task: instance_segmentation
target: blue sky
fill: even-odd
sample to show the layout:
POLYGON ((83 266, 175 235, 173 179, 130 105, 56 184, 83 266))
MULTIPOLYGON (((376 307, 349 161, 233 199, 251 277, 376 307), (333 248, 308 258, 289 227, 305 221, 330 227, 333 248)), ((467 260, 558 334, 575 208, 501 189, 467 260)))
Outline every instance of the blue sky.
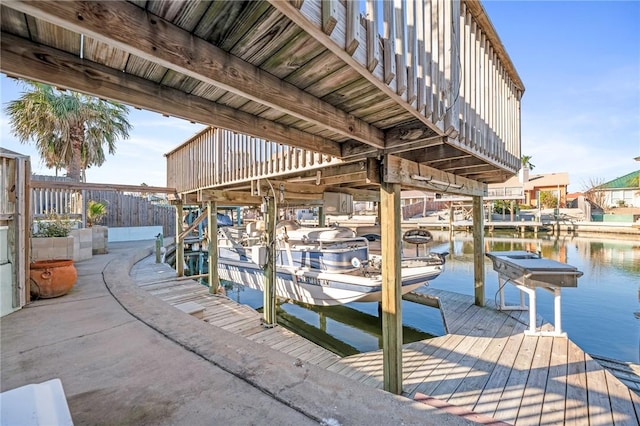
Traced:
MULTIPOLYGON (((531 156, 531 163, 535 165, 533 173, 568 172, 571 180, 570 191, 580 191, 592 180, 607 181, 639 169, 640 165, 634 158, 640 156, 640 1, 484 1, 483 5, 526 87, 522 103, 522 154, 531 156)), ((166 166, 164 154, 201 130, 203 126, 145 111, 131 109, 129 117, 133 127, 129 140, 118 142, 116 156, 108 156, 103 167, 87 170, 88 181, 104 183, 166 185, 166 166)), ((54 174, 45 168, 31 146, 21 144, 12 137, 4 109, 7 102, 18 97, 22 89, 15 81, 2 75, 0 97, 2 108, 0 115, 0 139, 2 147, 32 156, 32 168, 35 173, 54 174)))

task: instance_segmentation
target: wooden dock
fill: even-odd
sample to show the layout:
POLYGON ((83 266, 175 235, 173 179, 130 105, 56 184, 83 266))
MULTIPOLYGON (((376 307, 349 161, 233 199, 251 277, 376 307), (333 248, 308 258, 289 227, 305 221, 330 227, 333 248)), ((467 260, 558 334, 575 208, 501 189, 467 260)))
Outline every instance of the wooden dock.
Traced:
MULTIPOLYGON (((431 302, 437 298, 442 311, 448 335, 403 345, 403 394, 411 399, 427 395, 457 408, 474 412, 501 421, 518 425, 552 424, 609 425, 640 425, 640 396, 567 338, 546 336, 525 336, 523 331, 528 328, 528 312, 501 312, 489 307, 476 307, 471 296, 426 288, 424 292, 431 302)), ((264 344, 297 358, 377 388, 383 387, 382 350, 342 358, 282 327, 263 328, 260 314, 254 310, 224 297, 208 295, 208 289, 192 280, 172 278, 173 271, 166 264, 158 264, 150 257, 135 265, 131 274, 141 287, 173 306, 192 301, 205 307, 203 320, 256 342, 264 344)))

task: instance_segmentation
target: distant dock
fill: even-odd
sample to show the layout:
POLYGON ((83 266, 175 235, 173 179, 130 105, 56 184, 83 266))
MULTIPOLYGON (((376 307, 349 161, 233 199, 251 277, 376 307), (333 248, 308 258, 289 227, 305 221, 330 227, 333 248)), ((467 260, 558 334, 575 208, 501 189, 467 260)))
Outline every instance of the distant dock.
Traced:
MULTIPOLYGON (((541 220, 532 220, 530 216, 524 220, 492 220, 484 222, 485 231, 491 233, 497 230, 511 230, 523 236, 526 232, 531 232, 536 236, 541 232, 576 234, 586 235, 591 234, 614 234, 620 236, 640 236, 640 224, 633 223, 587 222, 567 219, 553 220, 545 218, 541 220)), ((402 229, 421 228, 431 230, 471 232, 473 224, 472 220, 436 220, 432 218, 413 218, 402 220, 402 229)), ((355 229, 359 227, 368 227, 373 226, 376 220, 374 216, 353 216, 352 218, 344 217, 336 217, 334 223, 355 229)), ((308 221, 306 223, 312 226, 317 223, 308 221)))

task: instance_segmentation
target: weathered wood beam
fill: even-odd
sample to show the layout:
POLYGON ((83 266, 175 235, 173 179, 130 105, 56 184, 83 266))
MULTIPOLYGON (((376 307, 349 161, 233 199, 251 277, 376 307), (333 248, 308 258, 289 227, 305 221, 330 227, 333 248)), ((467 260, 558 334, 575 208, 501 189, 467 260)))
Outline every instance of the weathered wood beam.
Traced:
POLYGON ((217 203, 214 201, 207 201, 207 211, 208 225, 207 234, 209 243, 208 252, 208 260, 209 266, 208 270, 209 292, 211 294, 217 294, 220 288, 220 284, 218 266, 218 242, 217 233, 218 229, 217 212, 217 203))
POLYGON ((336 192, 348 194, 352 195, 354 201, 371 202, 376 202, 380 201, 380 190, 371 190, 357 189, 349 187, 327 187, 326 190, 328 192, 336 192))
MULTIPOLYGON (((274 327, 277 325, 276 310, 276 278, 277 274, 276 265, 276 255, 275 250, 267 250, 267 262, 264 269, 264 276, 265 282, 263 294, 263 315, 265 327, 274 327)), ((276 203, 274 197, 268 197, 267 202, 267 208, 265 220, 266 224, 266 234, 268 247, 272 247, 275 241, 275 230, 277 219, 276 203)))
POLYGON ((325 178, 348 174, 351 174, 366 171, 367 169, 367 162, 364 160, 361 161, 333 166, 325 168, 321 170, 321 176, 320 183, 324 184, 323 178, 325 178))
POLYGON ((387 154, 395 154, 407 151, 417 151, 421 152, 426 148, 443 144, 449 140, 446 136, 437 135, 427 127, 418 125, 412 125, 394 128, 386 133, 385 138, 385 149, 380 149, 354 141, 349 141, 342 143, 341 150, 341 159, 346 160, 351 159, 383 156, 387 154))
POLYGON ((45 181, 31 179, 31 188, 46 189, 84 190, 98 190, 130 192, 159 193, 165 193, 172 194, 176 192, 175 188, 147 186, 116 184, 106 184, 96 183, 76 182, 54 181, 45 181))
POLYGON ((385 137, 385 149, 391 149, 395 147, 414 142, 427 142, 436 141, 440 143, 444 143, 446 138, 434 132, 429 128, 420 123, 417 123, 408 125, 395 127, 386 132, 385 137))
POLYGON ((384 265, 382 269, 382 324, 383 346, 383 372, 384 390, 399 395, 402 391, 402 340, 401 277, 401 220, 400 197, 400 185, 386 182, 381 185, 381 248, 384 265))
POLYGON ((281 191, 285 200, 307 200, 322 199, 322 195, 325 189, 325 185, 317 185, 313 184, 284 181, 269 180, 268 182, 265 180, 260 180, 258 184, 262 194, 274 195, 270 192, 272 187, 278 197, 281 191))
POLYGON ((473 235, 474 239, 473 243, 474 253, 474 303, 478 306, 485 306, 485 280, 484 257, 484 227, 483 222, 484 218, 483 207, 483 198, 479 196, 474 196, 472 201, 473 205, 473 235))
POLYGON ((460 164, 455 166, 439 167, 440 170, 446 171, 452 173, 459 174, 463 174, 485 172, 495 172, 495 167, 493 166, 482 163, 476 164, 471 163, 469 164, 460 164))
POLYGON ((181 202, 186 205, 197 205, 202 204, 198 201, 197 197, 197 193, 187 193, 181 195, 181 202))
POLYGON ((360 17, 359 2, 355 1, 349 1, 346 5, 347 15, 345 49, 348 54, 353 55, 353 54, 359 45, 360 33, 360 17))
POLYGON ((461 151, 447 144, 436 144, 427 147, 420 151, 412 152, 410 159, 413 161, 430 165, 435 168, 439 168, 431 163, 435 162, 452 158, 459 158, 467 153, 461 151))
MULTIPOLYGON (((220 88, 353 139, 379 147, 384 147, 384 137, 382 131, 255 66, 236 57, 206 41, 125 1, 98 2, 76 1, 54 2, 26 2, 7 0, 3 5, 54 24, 85 35, 175 71, 220 88)), ((288 2, 275 2, 287 5, 290 10, 300 12, 294 5, 288 2)))
POLYGON ((192 221, 190 225, 185 229, 181 226, 179 228, 179 232, 176 238, 176 241, 183 241, 187 235, 193 232, 208 216, 208 212, 211 211, 206 208, 205 211, 200 214, 196 219, 192 221))
POLYGON ((424 165, 395 156, 390 155, 385 157, 384 170, 384 181, 391 183, 396 183, 400 184, 404 187, 410 187, 418 189, 423 189, 445 193, 449 193, 461 195, 480 196, 486 196, 487 192, 487 186, 482 183, 452 174, 424 165))
POLYGON ((176 210, 175 219, 175 233, 176 231, 175 240, 175 261, 176 275, 180 277, 184 276, 184 249, 183 240, 181 237, 182 233, 183 217, 183 205, 181 201, 174 204, 176 210))
POLYGON ((378 20, 377 5, 375 0, 366 0, 366 34, 367 38, 366 42, 367 44, 367 69, 371 72, 373 72, 378 64, 380 55, 380 49, 379 45, 377 24, 378 20))
POLYGON ((459 169, 467 167, 487 166, 487 164, 476 158, 470 155, 463 153, 465 155, 459 155, 454 157, 450 157, 445 159, 441 159, 436 161, 429 161, 423 162, 427 164, 432 167, 443 170, 452 169, 459 169))
POLYGON ((215 202, 219 205, 224 205, 228 206, 237 205, 241 206, 246 205, 260 205, 263 201, 262 197, 251 195, 249 191, 244 192, 242 191, 236 191, 205 189, 198 191, 198 202, 215 202))
MULTIPOLYGON (((417 29, 417 17, 416 4, 414 0, 406 2, 406 36, 407 34, 406 42, 407 64, 407 102, 413 104, 417 97, 417 29)), ((418 7, 420 6, 420 2, 418 2, 418 7)))
POLYGON ((448 154, 447 157, 441 157, 445 150, 440 150, 437 152, 431 149, 429 153, 432 158, 428 159, 425 158, 421 161, 413 157, 412 160, 428 165, 432 167, 440 169, 440 165, 445 166, 449 164, 453 164, 459 161, 463 161, 472 157, 471 155, 458 151, 448 146, 444 148, 448 154))
POLYGON ((322 178, 322 183, 326 185, 337 185, 355 182, 366 181, 367 177, 367 171, 358 172, 347 174, 322 178))
POLYGON ((341 147, 341 151, 340 158, 344 160, 359 159, 365 158, 371 156, 376 156, 383 151, 382 150, 356 141, 347 141, 342 143, 341 147))
POLYGON ((322 29, 326 34, 331 35, 337 23, 337 13, 336 9, 338 0, 321 0, 322 18, 322 29))
MULTIPOLYGON (((272 5, 329 50, 336 55, 393 100, 404 109, 433 130, 437 134, 443 134, 439 128, 412 105, 405 100, 392 88, 388 85, 395 76, 395 71, 390 71, 395 68, 395 48, 394 44, 395 32, 393 17, 388 17, 388 4, 393 14, 393 2, 384 2, 385 21, 384 58, 385 64, 384 68, 385 76, 383 80, 379 79, 347 52, 329 36, 323 32, 321 27, 314 22, 320 22, 314 17, 306 17, 301 9, 300 11, 287 1, 273 0, 268 0, 272 5)), ((406 73, 406 69, 397 71, 406 73)))
MULTIPOLYGON (((401 96, 407 91, 407 53, 405 33, 407 24, 405 20, 406 14, 406 6, 407 2, 402 0, 394 0, 395 18, 395 48, 396 70, 396 91, 399 96, 401 96)), ((407 98, 407 102, 410 103, 410 102, 407 98)))
POLYGON ((380 184, 382 181, 381 162, 374 158, 367 158, 367 177, 366 179, 367 183, 371 183, 380 184))
POLYGON ((396 77, 396 62, 395 57, 396 53, 395 40, 395 10, 393 2, 390 0, 383 3, 383 61, 384 81, 388 86, 396 77))
POLYGON ((244 133, 257 137, 320 152, 337 157, 341 156, 341 148, 339 143, 285 126, 262 118, 197 97, 169 87, 82 59, 74 55, 40 45, 2 31, 0 38, 2 57, 0 69, 9 75, 43 82, 106 99, 115 100, 130 105, 152 111, 235 131, 244 133))

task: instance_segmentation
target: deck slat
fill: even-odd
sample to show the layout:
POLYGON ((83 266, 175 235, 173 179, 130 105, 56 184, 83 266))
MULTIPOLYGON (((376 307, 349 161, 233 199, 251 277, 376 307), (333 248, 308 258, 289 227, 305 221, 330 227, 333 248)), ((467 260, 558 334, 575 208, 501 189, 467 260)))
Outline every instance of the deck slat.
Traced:
POLYGON ((502 392, 495 411, 491 416, 510 423, 515 423, 518 411, 522 402, 526 382, 529 376, 535 350, 539 337, 533 336, 525 336, 523 343, 520 347, 511 371, 502 392))
POLYGON ((540 424, 541 408, 545 394, 550 362, 551 351, 554 337, 539 337, 537 344, 526 385, 522 398, 527 403, 521 403, 517 415, 515 422, 516 425, 523 425, 540 424))
MULTIPOLYGON (((528 311, 499 312, 490 300, 484 309, 474 305, 472 296, 427 288, 420 291, 432 299, 437 297, 447 324, 447 335, 403 345, 403 395, 411 397, 417 392, 424 393, 458 409, 473 412, 518 425, 540 424, 575 425, 638 425, 640 420, 640 396, 601 365, 605 365, 632 384, 640 382, 637 372, 638 366, 604 359, 595 360, 565 337, 525 336, 523 332, 528 329, 528 311)), ((171 305, 193 301, 205 307, 204 320, 211 324, 291 356, 296 359, 359 381, 368 386, 383 388, 382 351, 378 350, 342 358, 282 327, 266 328, 262 325, 262 314, 223 296, 210 295, 207 288, 194 281, 168 279, 171 272, 166 264, 143 263, 135 266, 132 275, 139 283, 141 288, 171 305)), ((552 326, 538 317, 537 323, 547 328, 552 326)))
POLYGON ((551 348, 551 358, 549 362, 549 374, 547 374, 547 384, 541 411, 540 416, 540 424, 560 424, 564 423, 565 404, 567 392, 567 383, 564 379, 567 375, 567 339, 559 338, 554 338, 551 348))
MULTIPOLYGON (((588 416, 588 411, 587 407, 584 403, 587 399, 586 372, 585 353, 567 342, 569 347, 566 380, 565 424, 580 426, 588 416)), ((562 381, 562 377, 555 378, 555 380, 562 381)))
POLYGON ((586 377, 588 393, 588 408, 589 420, 591 424, 613 424, 613 416, 611 411, 611 407, 608 395, 605 372, 599 364, 588 355, 586 358, 586 377))

